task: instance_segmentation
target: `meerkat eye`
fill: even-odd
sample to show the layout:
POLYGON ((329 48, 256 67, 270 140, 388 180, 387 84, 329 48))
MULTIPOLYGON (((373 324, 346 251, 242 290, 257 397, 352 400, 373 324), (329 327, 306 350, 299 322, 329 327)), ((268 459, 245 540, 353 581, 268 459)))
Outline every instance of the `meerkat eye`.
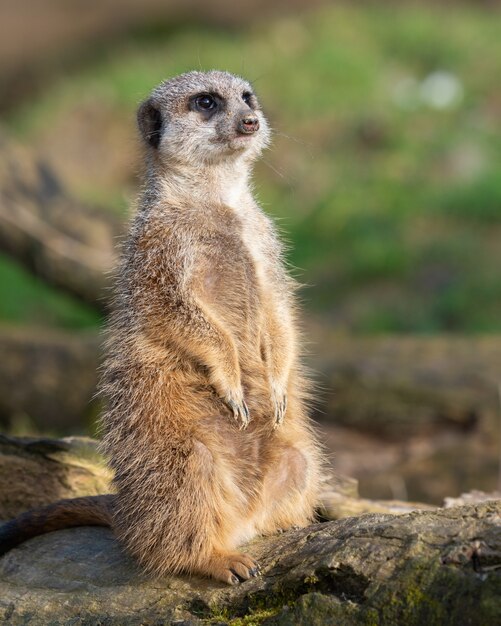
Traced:
POLYGON ((217 103, 215 98, 209 94, 202 94, 204 95, 197 96, 195 100, 196 105, 198 109, 205 111, 209 111, 213 110, 217 107, 217 103))
POLYGON ((250 92, 244 92, 242 95, 242 99, 246 105, 251 106, 252 96, 253 94, 250 92))

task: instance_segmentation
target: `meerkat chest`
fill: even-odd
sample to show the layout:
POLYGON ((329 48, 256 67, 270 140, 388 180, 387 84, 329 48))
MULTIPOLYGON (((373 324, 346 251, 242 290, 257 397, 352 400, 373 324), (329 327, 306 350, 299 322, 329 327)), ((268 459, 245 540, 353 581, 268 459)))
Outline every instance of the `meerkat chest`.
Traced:
POLYGON ((249 249, 238 233, 232 229, 221 229, 203 234, 200 239, 201 245, 197 258, 198 271, 203 275, 203 283, 205 291, 216 302, 220 302, 224 307, 227 302, 241 302, 254 300, 258 299, 258 273, 254 258, 249 249))
POLYGON ((251 261, 256 278, 258 286, 261 290, 265 290, 269 281, 268 262, 265 251, 263 239, 259 232, 252 228, 246 228, 243 233, 242 242, 251 261))
POLYGON ((222 206, 233 207, 238 207, 242 203, 242 199, 247 191, 247 184, 244 178, 239 178, 234 180, 229 184, 225 184, 220 191, 220 198, 222 206))
POLYGON ((271 294, 277 291, 274 281, 279 273, 273 267, 273 239, 265 218, 259 213, 259 209, 251 202, 246 202, 239 205, 238 209, 225 205, 212 212, 207 223, 207 230, 202 232, 201 236, 205 243, 201 261, 205 268, 205 286, 215 295, 230 292, 238 297, 241 303, 245 298, 253 302, 257 307, 264 296, 268 301, 271 294))

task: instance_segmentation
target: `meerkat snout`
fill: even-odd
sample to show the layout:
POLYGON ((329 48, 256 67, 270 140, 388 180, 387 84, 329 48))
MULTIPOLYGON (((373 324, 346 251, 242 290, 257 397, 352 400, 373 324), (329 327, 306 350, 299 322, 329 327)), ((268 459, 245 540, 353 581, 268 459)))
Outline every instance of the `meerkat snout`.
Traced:
POLYGON ((245 114, 240 120, 237 127, 238 132, 244 134, 252 134, 259 130, 259 120, 256 115, 250 114, 245 114))

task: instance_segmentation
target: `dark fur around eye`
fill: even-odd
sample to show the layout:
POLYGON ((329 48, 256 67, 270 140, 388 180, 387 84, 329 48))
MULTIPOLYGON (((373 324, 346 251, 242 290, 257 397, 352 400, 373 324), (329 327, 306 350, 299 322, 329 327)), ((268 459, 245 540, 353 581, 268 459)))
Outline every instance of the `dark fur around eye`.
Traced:
POLYGON ((158 147, 161 138, 162 130, 162 117, 160 111, 154 109, 152 112, 151 124, 151 128, 148 136, 148 140, 153 147, 158 147))
POLYGON ((253 98, 253 94, 250 92, 247 91, 242 94, 242 99, 244 102, 246 104, 251 107, 252 107, 254 103, 253 98))

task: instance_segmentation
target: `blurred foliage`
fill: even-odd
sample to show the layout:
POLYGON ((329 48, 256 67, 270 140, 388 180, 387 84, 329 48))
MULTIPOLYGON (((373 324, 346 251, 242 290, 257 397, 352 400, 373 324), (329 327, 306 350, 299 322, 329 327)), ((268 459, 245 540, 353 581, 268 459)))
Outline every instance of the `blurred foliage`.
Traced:
MULTIPOLYGON (((319 9, 302 18, 287 17, 241 32, 186 26, 175 31, 158 28, 147 29, 100 51, 89 66, 52 84, 43 97, 23 104, 11 116, 8 123, 25 141, 56 146, 79 125, 82 141, 93 125, 108 134, 110 126, 132 129, 135 106, 161 79, 192 69, 220 68, 245 75, 253 82, 276 131, 274 145, 256 171, 256 190, 264 208, 276 217, 291 243, 290 261, 299 279, 313 287, 302 292, 307 305, 337 327, 362 332, 480 332, 501 330, 501 282, 497 273, 501 263, 501 171, 497 168, 501 146, 501 85, 496 77, 501 76, 501 14, 473 8, 346 6, 319 9)), ((124 151, 134 152, 120 133, 106 159, 87 154, 88 171, 77 158, 71 190, 86 200, 98 201, 123 212, 134 188, 134 157, 129 157, 122 177, 109 165, 124 151), (91 177, 94 166, 104 175, 91 177)), ((49 324, 95 324, 98 320, 72 305, 62 314, 62 300, 48 298, 40 319, 49 324)), ((29 290, 38 301, 42 287, 30 287, 27 278, 1 280, 0 301, 8 297, 25 303, 29 290)), ((14 276, 1 259, 0 274, 14 276)), ((11 318, 14 314, 2 305, 0 316, 11 318)))
POLYGON ((38 279, 34 277, 6 256, 0 254, 0 319, 13 323, 35 325, 48 325, 68 329, 74 329, 97 326, 100 322, 99 314, 91 308, 76 302, 69 296, 51 289, 38 279))

